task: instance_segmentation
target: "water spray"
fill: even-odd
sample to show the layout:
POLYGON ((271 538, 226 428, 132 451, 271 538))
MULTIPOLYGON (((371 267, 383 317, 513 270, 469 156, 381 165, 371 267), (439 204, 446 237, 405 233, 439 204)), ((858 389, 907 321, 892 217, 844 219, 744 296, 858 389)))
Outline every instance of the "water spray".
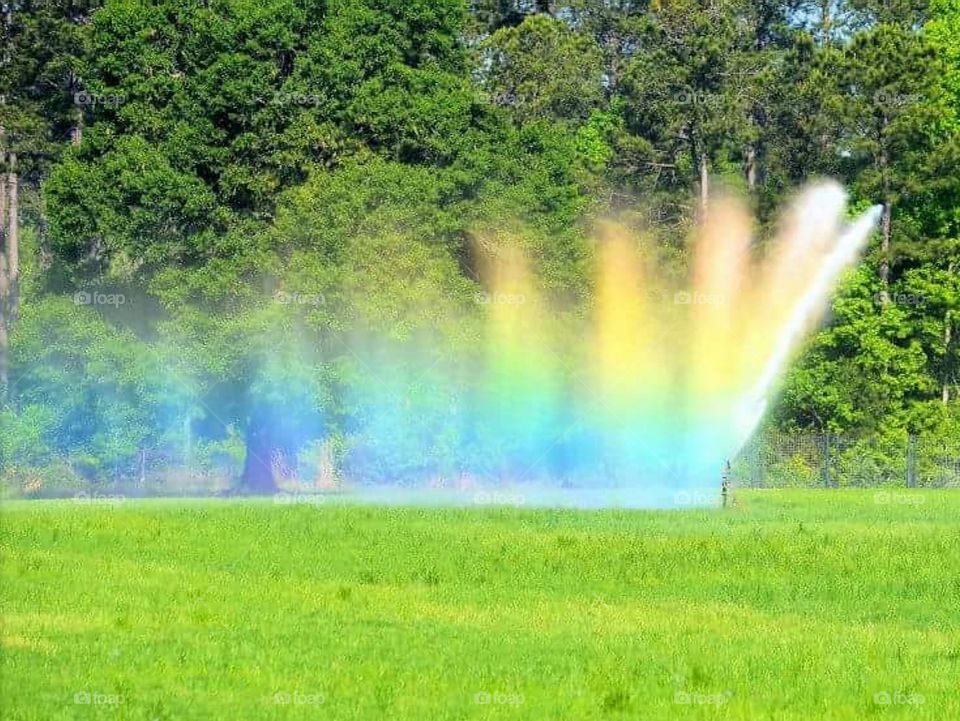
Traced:
MULTIPOLYGON (((717 201, 695 238, 690 282, 685 286, 672 286, 639 251, 644 239, 626 227, 609 222, 600 227, 592 307, 581 325, 560 324, 561 312, 546 301, 528 259, 514 246, 492 258, 487 274, 490 299, 511 299, 485 307, 484 354, 470 388, 464 391, 449 422, 460 434, 451 452, 455 473, 477 492, 507 491, 533 505, 668 507, 728 503, 729 466, 718 495, 715 471, 725 459, 733 459, 758 426, 785 369, 805 335, 816 327, 842 274, 859 257, 881 212, 875 206, 843 228, 844 191, 834 183, 821 183, 800 194, 762 258, 755 257, 750 218, 741 205, 728 199, 717 201)), ((377 493, 403 496, 412 492, 380 489, 377 493)), ((428 456, 436 450, 426 446, 415 451, 428 456)))

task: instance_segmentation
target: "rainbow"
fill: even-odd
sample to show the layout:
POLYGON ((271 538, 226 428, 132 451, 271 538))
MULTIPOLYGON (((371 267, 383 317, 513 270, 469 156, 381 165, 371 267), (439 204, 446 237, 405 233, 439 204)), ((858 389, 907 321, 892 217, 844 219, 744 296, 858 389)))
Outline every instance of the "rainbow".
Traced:
MULTIPOLYGON (((845 269, 856 261, 877 220, 879 209, 874 207, 847 226, 842 223, 846 198, 840 186, 826 182, 805 190, 787 212, 775 236, 758 258, 751 221, 741 204, 725 197, 710 206, 693 239, 689 279, 672 284, 657 268, 643 236, 614 221, 597 226, 594 290, 589 308, 578 317, 550 305, 518 244, 500 248, 486 267, 482 358, 458 361, 472 369, 470 379, 435 368, 431 385, 451 407, 438 409, 442 419, 410 444, 409 453, 439 460, 440 474, 458 478, 459 487, 524 489, 536 503, 587 505, 676 505, 679 495, 708 504, 717 498, 722 470, 756 429, 784 371, 805 336, 821 321, 830 295, 845 269), (450 444, 437 453, 435 441, 444 436, 450 444)), ((377 426, 398 428, 423 426, 430 412, 398 408, 380 382, 379 391, 363 399, 377 426)))

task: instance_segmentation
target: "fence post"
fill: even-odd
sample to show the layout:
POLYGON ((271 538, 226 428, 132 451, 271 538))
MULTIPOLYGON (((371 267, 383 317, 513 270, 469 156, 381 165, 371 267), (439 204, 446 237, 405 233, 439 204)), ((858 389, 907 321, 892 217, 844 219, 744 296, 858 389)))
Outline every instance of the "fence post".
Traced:
POLYGON ((914 488, 917 484, 917 437, 913 434, 908 434, 907 457, 907 477, 906 482, 908 488, 914 488))
POLYGON ((820 437, 821 463, 821 476, 824 487, 828 488, 832 486, 831 479, 831 467, 830 456, 831 450, 830 437, 830 433, 825 433, 820 437))
POLYGON ((753 486, 761 489, 764 485, 764 479, 763 456, 761 444, 759 436, 755 436, 753 443, 753 450, 752 477, 753 486))

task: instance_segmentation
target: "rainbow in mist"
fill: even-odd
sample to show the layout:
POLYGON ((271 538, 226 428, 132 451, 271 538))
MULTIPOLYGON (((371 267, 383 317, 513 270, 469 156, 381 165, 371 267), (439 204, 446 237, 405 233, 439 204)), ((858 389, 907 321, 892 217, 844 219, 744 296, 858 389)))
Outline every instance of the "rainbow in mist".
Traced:
MULTIPOLYGON (((431 454, 438 433, 456 437, 443 469, 417 488, 364 490, 360 494, 382 500, 442 500, 458 494, 466 500, 544 505, 667 507, 689 502, 704 506, 718 501, 721 472, 755 430, 785 368, 803 337, 820 321, 831 292, 843 271, 857 259, 879 216, 875 207, 847 225, 843 220, 845 193, 836 184, 826 183, 809 188, 795 201, 761 259, 755 251, 750 217, 730 198, 713 203, 696 235, 689 282, 677 285, 663 280, 653 261, 644 254, 642 238, 614 222, 600 226, 592 306, 582 318, 556 323, 560 310, 545 302, 522 254, 513 248, 496 254, 485 274, 491 300, 485 320, 484 357, 471 364, 468 375, 433 376, 433 382, 449 384, 450 409, 447 418, 409 444, 410 452, 431 454), (475 459, 479 448, 483 463, 460 463, 456 455, 475 459)), ((387 398, 387 379, 380 390, 368 391, 361 401, 393 429, 419 422, 387 398)))

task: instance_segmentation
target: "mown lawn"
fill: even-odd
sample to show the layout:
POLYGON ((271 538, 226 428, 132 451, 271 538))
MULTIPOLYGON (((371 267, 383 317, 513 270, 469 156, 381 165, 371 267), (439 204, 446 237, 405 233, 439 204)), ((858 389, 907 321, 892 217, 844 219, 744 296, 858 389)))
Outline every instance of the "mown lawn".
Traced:
POLYGON ((215 719, 243 721, 261 719, 572 719, 932 719, 960 719, 960 491, 739 491, 736 509, 680 511, 557 511, 533 509, 369 507, 328 502, 321 505, 276 505, 268 501, 9 502, 2 507, 2 707, 2 719, 215 719))

